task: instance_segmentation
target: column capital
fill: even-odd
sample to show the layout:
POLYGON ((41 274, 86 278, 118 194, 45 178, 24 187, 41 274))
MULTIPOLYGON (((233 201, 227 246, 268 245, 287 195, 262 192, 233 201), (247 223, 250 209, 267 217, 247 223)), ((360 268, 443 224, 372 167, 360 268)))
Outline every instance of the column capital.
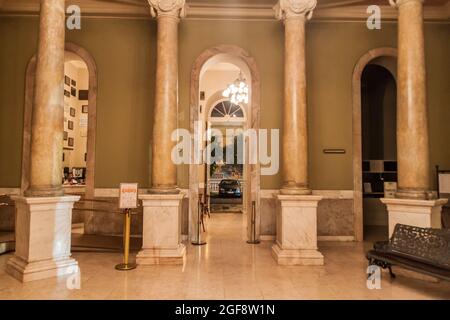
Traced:
POLYGON ((278 3, 274 6, 275 14, 276 19, 283 20, 291 18, 306 17, 308 20, 311 19, 313 12, 317 4, 317 0, 278 0, 278 3))
POLYGON ((389 4, 393 7, 397 8, 404 4, 408 2, 418 2, 422 4, 424 3, 424 0, 389 0, 389 4))
POLYGON ((185 0, 148 0, 150 7, 150 12, 153 18, 157 18, 163 16, 167 16, 175 18, 184 18, 186 15, 186 5, 185 0))

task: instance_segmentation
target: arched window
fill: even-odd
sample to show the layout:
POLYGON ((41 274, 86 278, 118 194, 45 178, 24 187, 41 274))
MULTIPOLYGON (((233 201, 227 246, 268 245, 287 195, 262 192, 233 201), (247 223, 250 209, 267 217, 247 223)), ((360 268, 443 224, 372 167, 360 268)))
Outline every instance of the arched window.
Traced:
POLYGON ((213 107, 211 111, 211 118, 244 118, 244 112, 241 106, 240 106, 229 101, 225 100, 220 102, 213 107))

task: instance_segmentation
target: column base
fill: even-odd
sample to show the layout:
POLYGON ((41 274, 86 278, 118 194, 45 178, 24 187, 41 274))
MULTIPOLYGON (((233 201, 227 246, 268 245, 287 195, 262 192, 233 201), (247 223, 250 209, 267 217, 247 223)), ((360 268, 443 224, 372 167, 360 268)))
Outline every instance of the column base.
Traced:
POLYGON ((30 187, 29 189, 25 190, 24 195, 27 197, 59 197, 64 195, 64 190, 61 184, 57 186, 53 186, 35 187, 30 187))
POLYGON ((33 197, 29 198, 16 196, 11 198, 15 201, 16 207, 15 254, 7 263, 6 271, 18 280, 25 282, 75 273, 78 273, 78 266, 76 261, 71 258, 71 230, 72 210, 74 202, 79 200, 80 196, 46 197, 33 197))
POLYGON ((282 187, 284 188, 280 189, 280 194, 285 195, 310 195, 312 194, 312 190, 307 188, 298 188, 282 187))
POLYGON ((179 194, 152 194, 142 195, 139 197, 142 201, 143 205, 143 243, 142 248, 136 258, 137 265, 159 265, 166 264, 170 265, 183 264, 186 256, 186 250, 185 245, 181 243, 181 202, 185 195, 181 193, 179 194))
POLYGON ((177 248, 165 249, 157 248, 153 249, 149 248, 144 249, 139 252, 136 257, 136 263, 139 265, 183 265, 185 261, 186 257, 186 250, 185 245, 181 244, 177 248))
POLYGON ((396 191, 395 196, 396 198, 401 199, 405 199, 424 200, 428 200, 429 194, 428 192, 421 190, 414 190, 400 189, 396 191))
POLYGON ((319 266, 324 265, 324 258, 322 254, 318 250, 306 249, 305 250, 299 249, 283 249, 277 244, 272 245, 272 255, 279 265, 292 265, 315 266, 319 266))
POLYGON ((150 194, 152 194, 156 195, 160 194, 164 195, 179 194, 181 190, 176 187, 153 187, 148 190, 149 195, 150 194))
POLYGON ((442 206, 447 203, 447 199, 427 200, 408 199, 386 198, 381 198, 381 202, 387 206, 389 223, 389 237, 391 236, 395 226, 397 223, 402 224, 426 228, 442 228, 441 217, 442 206))
POLYGON ((33 262, 28 262, 17 256, 15 256, 8 260, 6 268, 6 272, 21 282, 26 282, 61 276, 78 273, 79 271, 78 264, 76 260, 72 258, 65 258, 57 260, 49 260, 33 262))
POLYGON ((277 195, 279 205, 277 209, 277 231, 276 242, 272 248, 272 255, 279 265, 324 265, 324 257, 317 249, 317 209, 318 203, 322 198, 321 196, 303 195, 277 195))

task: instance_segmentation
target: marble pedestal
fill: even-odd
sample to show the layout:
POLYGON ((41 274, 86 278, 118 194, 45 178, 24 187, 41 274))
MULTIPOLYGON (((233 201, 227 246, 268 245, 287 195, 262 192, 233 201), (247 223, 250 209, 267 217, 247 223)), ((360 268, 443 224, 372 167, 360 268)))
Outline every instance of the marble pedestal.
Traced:
POLYGON ((25 282, 70 274, 78 272, 78 266, 77 261, 71 258, 71 230, 72 212, 73 204, 81 198, 77 196, 41 197, 18 197, 12 197, 16 205, 16 227, 15 234, 16 240, 15 253, 13 257, 7 261, 6 271, 11 275, 20 281, 25 282))
POLYGON ((137 254, 136 261, 138 265, 172 264, 183 264, 186 256, 186 248, 181 242, 181 204, 184 194, 146 194, 139 197, 143 203, 143 243, 142 250, 137 254))
POLYGON ((272 248, 272 254, 279 265, 324 265, 324 260, 323 255, 318 251, 317 242, 317 209, 318 203, 322 198, 321 196, 303 195, 277 195, 279 203, 277 210, 277 231, 276 242, 272 248))
POLYGON ((447 199, 427 200, 404 199, 390 198, 382 198, 381 201, 387 206, 389 223, 389 237, 391 237, 394 228, 397 223, 421 227, 432 228, 441 228, 441 215, 442 207, 447 201, 447 199))

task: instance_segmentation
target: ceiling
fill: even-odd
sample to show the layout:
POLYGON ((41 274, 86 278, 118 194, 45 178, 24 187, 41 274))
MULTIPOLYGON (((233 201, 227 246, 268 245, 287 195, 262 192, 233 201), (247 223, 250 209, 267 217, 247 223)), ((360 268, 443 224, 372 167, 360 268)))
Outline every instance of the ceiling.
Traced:
MULTIPOLYGON (((186 0, 188 6, 187 19, 260 19, 267 20, 274 19, 273 7, 278 0, 186 0)), ((397 10, 389 6, 389 0, 319 0, 313 19, 367 19, 368 15, 366 11, 369 5, 376 4, 382 6, 382 19, 397 19, 397 10)), ((66 0, 66 5, 75 4, 79 5, 86 16, 109 16, 150 18, 148 0, 66 0)), ((39 14, 39 0, 0 0, 0 14, 6 15, 17 14, 39 14)), ((448 21, 450 16, 450 0, 425 0, 425 20, 441 20, 448 21)))

